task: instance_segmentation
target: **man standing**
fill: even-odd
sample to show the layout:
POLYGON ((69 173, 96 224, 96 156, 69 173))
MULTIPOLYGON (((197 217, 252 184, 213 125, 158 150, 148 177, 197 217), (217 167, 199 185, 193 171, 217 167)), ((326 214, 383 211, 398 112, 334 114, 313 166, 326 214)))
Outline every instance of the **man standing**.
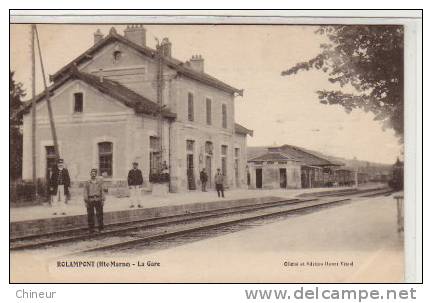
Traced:
POLYGON ((50 192, 52 196, 52 206, 54 210, 53 214, 55 215, 59 214, 66 215, 66 203, 65 205, 66 200, 69 195, 70 179, 68 171, 64 166, 64 162, 63 159, 58 159, 57 167, 54 167, 49 181, 50 192))
POLYGON ((215 183, 218 196, 224 198, 224 175, 222 174, 220 169, 218 167, 215 177, 215 183))
POLYGON ((142 173, 140 169, 138 169, 138 164, 137 162, 133 162, 133 168, 129 171, 128 176, 128 184, 130 191, 131 203, 130 208, 134 208, 135 207, 135 203, 137 203, 138 208, 141 208, 141 189, 143 184, 143 180, 142 173))
POLYGON ((205 170, 205 169, 204 167, 200 173, 200 179, 202 187, 202 192, 206 192, 207 191, 206 189, 206 185, 208 180, 208 176, 205 170))
POLYGON ((90 175, 91 179, 84 184, 84 199, 87 211, 89 232, 93 234, 94 230, 95 220, 94 222, 95 210, 98 223, 98 230, 102 231, 104 227, 103 218, 103 209, 105 198, 103 187, 103 180, 97 180, 97 169, 92 169, 90 175))

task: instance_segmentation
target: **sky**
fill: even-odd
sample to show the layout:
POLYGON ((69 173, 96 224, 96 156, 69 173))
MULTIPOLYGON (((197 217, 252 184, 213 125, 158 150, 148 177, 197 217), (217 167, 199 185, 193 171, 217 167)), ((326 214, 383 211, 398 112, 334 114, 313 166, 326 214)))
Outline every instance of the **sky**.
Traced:
MULTIPOLYGON (((299 62, 307 60, 317 55, 320 51, 319 44, 326 42, 326 38, 314 33, 316 26, 282 25, 145 25, 147 32, 147 45, 154 48, 157 39, 168 37, 172 43, 172 56, 186 62, 192 55, 199 54, 204 58, 205 72, 239 89, 244 89, 244 96, 235 98, 235 118, 237 122, 254 131, 254 136, 248 139, 248 146, 263 146, 288 144, 295 145, 335 156, 384 163, 393 163, 400 154, 403 148, 392 129, 383 130, 380 122, 373 120, 374 116, 357 109, 349 114, 339 105, 324 105, 319 102, 316 91, 326 89, 339 89, 338 85, 329 82, 325 73, 314 70, 304 71, 292 76, 281 76, 281 72, 299 62)), ((99 28, 106 36, 113 25, 38 25, 38 29, 46 73, 53 74, 93 45, 93 33, 99 28)), ((11 28, 11 68, 15 73, 15 80, 23 83, 29 98, 31 90, 30 25, 13 24, 11 28)), ((43 87, 39 66, 37 72, 37 92, 41 91, 43 87)), ((125 26, 115 25, 116 31, 122 35, 125 26)))

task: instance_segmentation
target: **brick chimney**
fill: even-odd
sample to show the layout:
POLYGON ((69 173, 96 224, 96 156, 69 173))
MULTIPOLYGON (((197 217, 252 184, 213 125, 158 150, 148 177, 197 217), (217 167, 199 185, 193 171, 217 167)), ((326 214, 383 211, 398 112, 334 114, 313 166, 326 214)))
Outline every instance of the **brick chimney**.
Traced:
POLYGON ((189 67, 196 71, 200 72, 204 72, 204 60, 201 55, 193 55, 189 61, 188 62, 189 67))
POLYGON ((101 31, 99 30, 101 29, 97 29, 97 30, 94 34, 94 44, 96 44, 103 39, 103 35, 101 31))
POLYGON ((143 26, 143 25, 134 24, 132 25, 127 25, 126 29, 124 31, 124 37, 129 40, 138 45, 145 47, 146 45, 146 30, 143 26))
POLYGON ((167 37, 163 38, 161 43, 160 46, 160 47, 162 51, 162 55, 167 57, 171 57, 172 44, 171 43, 167 37))

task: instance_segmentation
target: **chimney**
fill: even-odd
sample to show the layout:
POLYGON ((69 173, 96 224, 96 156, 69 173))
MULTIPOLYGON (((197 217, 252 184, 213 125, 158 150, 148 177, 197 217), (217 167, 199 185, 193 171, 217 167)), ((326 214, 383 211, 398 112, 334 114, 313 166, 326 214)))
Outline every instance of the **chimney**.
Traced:
POLYGON ((189 64, 188 65, 194 70, 200 72, 204 72, 204 60, 201 55, 193 55, 189 61, 188 60, 189 64))
POLYGON ((124 31, 124 37, 134 43, 143 47, 147 46, 146 45, 146 30, 143 26, 143 25, 134 24, 132 25, 127 25, 126 29, 124 31))
POLYGON ((164 38, 163 38, 161 43, 160 45, 161 51, 163 56, 170 57, 171 57, 171 51, 172 45, 168 38, 166 37, 164 38))
POLYGON ((103 39, 103 35, 101 31, 99 30, 101 29, 97 29, 97 30, 94 34, 94 44, 96 44, 103 39))

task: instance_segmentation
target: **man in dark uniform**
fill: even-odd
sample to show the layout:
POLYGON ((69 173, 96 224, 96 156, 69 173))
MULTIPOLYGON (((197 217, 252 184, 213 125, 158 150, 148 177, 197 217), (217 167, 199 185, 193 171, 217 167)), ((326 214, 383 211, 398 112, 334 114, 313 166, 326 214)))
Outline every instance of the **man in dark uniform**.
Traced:
POLYGON ((49 185, 50 193, 52 196, 52 206, 54 210, 54 215, 57 215, 57 213, 64 215, 66 215, 66 200, 69 196, 70 179, 68 171, 64 166, 64 162, 63 159, 58 159, 57 166, 53 168, 49 181, 49 185))
POLYGON ((200 179, 202 187, 202 192, 206 192, 207 191, 206 189, 206 185, 208 180, 208 176, 205 170, 205 169, 204 167, 200 173, 200 179))
POLYGON ((95 220, 94 222, 95 211, 96 209, 96 216, 98 223, 98 230, 102 231, 104 227, 103 218, 103 209, 105 198, 103 187, 103 181, 97 179, 97 169, 92 169, 90 175, 91 179, 84 184, 84 190, 83 194, 86 207, 87 211, 89 232, 93 234, 94 230, 95 220))
POLYGON ((140 169, 138 169, 138 164, 137 162, 133 162, 133 168, 129 171, 128 176, 128 184, 130 192, 131 202, 130 208, 134 208, 135 207, 135 203, 137 203, 138 208, 141 208, 141 189, 143 184, 143 180, 142 173, 140 169))

